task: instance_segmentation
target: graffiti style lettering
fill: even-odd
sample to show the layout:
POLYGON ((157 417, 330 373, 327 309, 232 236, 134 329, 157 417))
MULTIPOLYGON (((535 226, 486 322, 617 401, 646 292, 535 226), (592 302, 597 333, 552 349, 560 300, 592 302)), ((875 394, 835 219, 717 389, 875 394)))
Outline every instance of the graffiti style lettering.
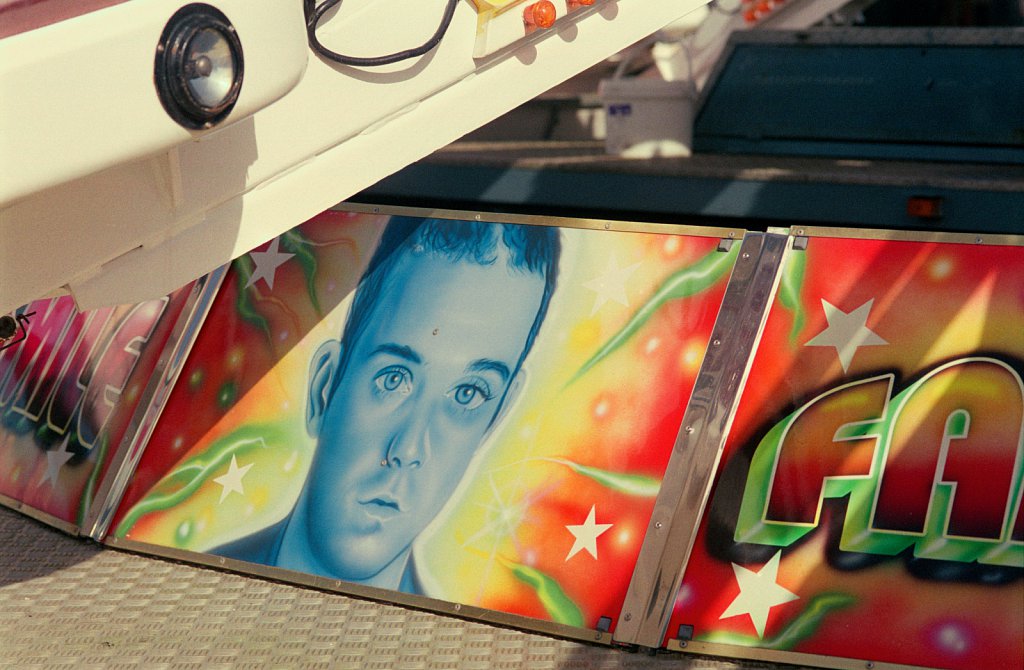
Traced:
POLYGON ((152 334, 169 301, 166 297, 137 305, 121 319, 113 320, 114 308, 107 308, 79 314, 70 299, 57 298, 44 303, 32 304, 38 315, 33 320, 29 336, 16 345, 0 351, 0 414, 20 415, 33 422, 45 423, 49 429, 63 436, 74 424, 79 444, 90 450, 104 429, 118 398, 138 360, 142 346, 152 334))
POLYGON ((48 427, 59 434, 66 433, 79 411, 83 397, 89 385, 94 369, 90 364, 94 347, 99 343, 107 341, 114 326, 112 322, 113 308, 104 308, 91 312, 85 326, 79 333, 55 385, 54 397, 47 401, 46 419, 48 427))
POLYGON ((26 395, 34 394, 35 389, 29 388, 33 380, 42 380, 52 365, 60 344, 65 336, 71 317, 74 313, 73 301, 54 299, 44 308, 36 307, 37 315, 33 321, 29 337, 22 340, 20 345, 6 348, 0 352, 0 407, 9 406, 15 398, 20 396, 23 402, 26 395))
POLYGON ((136 305, 123 320, 96 360, 94 376, 85 393, 82 410, 78 415, 78 440, 91 449, 98 435, 102 433, 140 355, 144 344, 148 341, 168 301, 164 298, 136 305))
POLYGON ((840 549, 892 556, 911 546, 918 557, 1024 568, 1024 524, 1020 501, 1024 493, 1024 385, 1015 369, 995 358, 973 357, 950 362, 931 371, 893 397, 894 375, 885 375, 848 383, 814 398, 772 428, 759 444, 751 462, 735 534, 735 541, 787 546, 817 528, 823 499, 849 496, 840 549))

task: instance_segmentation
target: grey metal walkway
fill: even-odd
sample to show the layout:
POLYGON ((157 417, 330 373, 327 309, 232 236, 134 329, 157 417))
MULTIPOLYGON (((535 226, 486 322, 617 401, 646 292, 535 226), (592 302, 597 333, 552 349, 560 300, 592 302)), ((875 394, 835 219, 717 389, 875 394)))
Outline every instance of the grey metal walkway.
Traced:
POLYGON ((75 539, 0 506, 0 668, 219 668, 516 669, 744 669, 778 667, 760 663, 736 663, 715 659, 666 654, 651 656, 546 637, 428 613, 132 554, 75 539))

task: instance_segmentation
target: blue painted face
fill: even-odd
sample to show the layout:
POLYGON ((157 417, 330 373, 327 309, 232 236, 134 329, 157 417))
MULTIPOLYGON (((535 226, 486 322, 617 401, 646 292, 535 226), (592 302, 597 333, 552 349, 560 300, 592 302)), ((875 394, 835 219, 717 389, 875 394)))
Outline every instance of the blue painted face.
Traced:
POLYGON ((394 267, 368 317, 367 327, 355 342, 341 343, 353 349, 346 370, 322 412, 324 393, 312 378, 310 430, 320 438, 308 488, 307 515, 311 548, 321 566, 333 576, 354 581, 368 580, 387 568, 403 567, 413 541, 447 502, 496 417, 505 395, 516 383, 516 368, 541 302, 545 280, 539 274, 509 269, 501 245, 496 262, 487 266, 466 260, 454 262, 429 252, 405 251, 394 267))

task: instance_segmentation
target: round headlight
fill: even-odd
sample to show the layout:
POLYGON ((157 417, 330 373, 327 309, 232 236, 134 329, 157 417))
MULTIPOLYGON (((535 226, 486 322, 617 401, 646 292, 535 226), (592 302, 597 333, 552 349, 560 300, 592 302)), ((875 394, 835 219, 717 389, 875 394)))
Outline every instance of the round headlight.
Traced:
POLYGON ((230 112, 238 98, 243 77, 243 60, 241 44, 236 32, 226 16, 214 7, 203 4, 190 4, 177 11, 167 23, 157 47, 155 63, 155 81, 160 100, 168 114, 178 123, 190 129, 207 129, 222 121, 230 112))

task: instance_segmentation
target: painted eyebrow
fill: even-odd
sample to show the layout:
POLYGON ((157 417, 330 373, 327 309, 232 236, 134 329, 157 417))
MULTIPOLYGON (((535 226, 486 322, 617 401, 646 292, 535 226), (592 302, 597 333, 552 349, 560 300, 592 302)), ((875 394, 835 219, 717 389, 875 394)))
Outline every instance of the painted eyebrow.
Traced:
POLYGON ((420 357, 413 349, 408 346, 391 343, 386 343, 378 346, 370 353, 370 357, 381 353, 388 354, 420 365, 422 361, 420 357))
POLYGON ((490 359, 479 359, 470 363, 466 368, 466 372, 475 372, 492 371, 496 373, 502 378, 502 382, 507 382, 511 375, 509 367, 502 362, 490 359))

